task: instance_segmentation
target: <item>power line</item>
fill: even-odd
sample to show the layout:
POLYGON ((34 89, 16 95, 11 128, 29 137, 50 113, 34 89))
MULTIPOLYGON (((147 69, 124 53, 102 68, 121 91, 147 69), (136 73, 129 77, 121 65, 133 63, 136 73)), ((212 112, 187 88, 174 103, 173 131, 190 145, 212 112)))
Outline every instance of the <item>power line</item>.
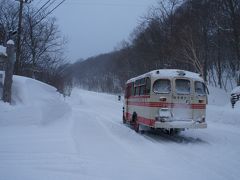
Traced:
POLYGON ((43 11, 47 10, 50 6, 56 2, 58 0, 53 0, 43 11))
POLYGON ((38 3, 37 1, 36 6, 40 4, 43 0, 38 0, 38 3))
POLYGON ((44 19, 48 16, 62 4, 67 0, 63 0, 51 10, 46 14, 38 21, 34 24, 34 26, 38 24, 44 19))
POLYGON ((146 7, 146 4, 142 3, 135 2, 125 3, 117 2, 107 1, 103 2, 105 1, 98 2, 100 1, 87 1, 75 0, 71 0, 67 3, 71 4, 69 3, 73 3, 89 6, 109 6, 124 7, 146 7))
POLYGON ((37 11, 37 13, 36 11, 32 17, 34 18, 45 6, 52 0, 48 0, 47 2, 40 7, 37 11))

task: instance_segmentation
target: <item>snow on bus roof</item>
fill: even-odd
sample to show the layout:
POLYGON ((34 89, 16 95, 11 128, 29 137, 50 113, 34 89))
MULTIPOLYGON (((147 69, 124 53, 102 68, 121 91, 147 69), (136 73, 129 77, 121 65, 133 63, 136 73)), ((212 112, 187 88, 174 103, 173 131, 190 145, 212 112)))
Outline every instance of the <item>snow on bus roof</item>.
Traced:
POLYGON ((202 76, 201 78, 200 74, 184 70, 174 69, 157 69, 159 70, 154 70, 149 72, 136 77, 132 78, 127 81, 127 83, 132 82, 139 79, 150 76, 155 78, 159 77, 164 78, 162 77, 166 78, 183 77, 185 77, 200 81, 204 82, 203 81, 202 76))

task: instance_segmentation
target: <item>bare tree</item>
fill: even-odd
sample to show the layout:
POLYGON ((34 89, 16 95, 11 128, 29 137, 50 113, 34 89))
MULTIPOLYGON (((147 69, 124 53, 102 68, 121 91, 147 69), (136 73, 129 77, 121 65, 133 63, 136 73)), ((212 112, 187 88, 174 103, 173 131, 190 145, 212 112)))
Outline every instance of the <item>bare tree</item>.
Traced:
POLYGON ((28 13, 25 16, 25 24, 24 31, 25 37, 23 42, 25 45, 26 51, 30 52, 28 53, 29 57, 24 57, 26 58, 22 61, 26 64, 31 64, 27 67, 29 67, 32 74, 32 76, 34 76, 34 72, 39 70, 43 66, 48 65, 49 68, 50 64, 54 65, 55 63, 60 64, 63 50, 66 43, 65 39, 60 36, 58 29, 56 25, 56 21, 55 18, 49 18, 45 21, 43 21, 40 23, 35 23, 38 22, 40 18, 41 19, 42 19, 42 15, 38 17, 38 16, 33 18, 33 12, 29 9, 28 13), (45 58, 47 54, 48 58, 45 58))
MULTIPOLYGON (((236 61, 235 66, 236 64, 236 68, 239 72, 240 68, 240 1, 238 0, 222 0, 223 9, 224 9, 229 20, 229 25, 231 29, 233 42, 233 46, 235 50, 236 57, 236 61)), ((238 81, 238 85, 240 85, 240 81, 238 81)))
MULTIPOLYGON (((195 70, 202 75, 203 75, 203 67, 204 69, 201 59, 202 58, 201 55, 200 49, 201 48, 197 47, 197 43, 193 36, 194 36, 192 32, 190 27, 187 27, 188 30, 184 30, 184 34, 182 34, 182 40, 181 38, 182 44, 182 50, 180 54, 181 54, 188 60, 183 62, 188 63, 189 63, 194 66, 195 70)), ((181 61, 181 57, 180 60, 178 61, 181 61)))

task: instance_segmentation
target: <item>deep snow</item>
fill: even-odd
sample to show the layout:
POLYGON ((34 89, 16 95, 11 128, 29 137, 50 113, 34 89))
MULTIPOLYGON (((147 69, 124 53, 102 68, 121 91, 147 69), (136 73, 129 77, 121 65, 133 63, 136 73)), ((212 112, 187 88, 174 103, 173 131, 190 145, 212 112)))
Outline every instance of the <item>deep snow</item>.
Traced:
POLYGON ((0 56, 7 56, 6 51, 6 47, 5 47, 1 45, 0 46, 0 56))
POLYGON ((75 88, 71 97, 64 100, 52 87, 31 79, 19 77, 14 77, 14 103, 13 107, 0 101, 0 180, 39 180, 67 180, 86 179, 90 180, 135 179, 149 180, 170 179, 195 179, 224 180, 228 179, 237 180, 240 176, 240 139, 240 102, 236 102, 236 108, 232 109, 229 103, 229 96, 224 92, 215 88, 210 88, 209 104, 207 108, 207 116, 208 128, 201 130, 186 130, 178 136, 171 137, 161 134, 148 133, 143 135, 137 134, 127 126, 122 124, 122 103, 117 100, 117 96, 86 91, 75 88))

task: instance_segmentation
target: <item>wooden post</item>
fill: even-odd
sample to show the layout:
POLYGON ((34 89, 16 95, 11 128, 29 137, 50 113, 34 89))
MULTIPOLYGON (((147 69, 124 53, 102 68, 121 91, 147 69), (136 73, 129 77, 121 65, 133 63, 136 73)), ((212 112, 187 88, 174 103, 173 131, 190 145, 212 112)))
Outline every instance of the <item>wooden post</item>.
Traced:
POLYGON ((6 65, 5 76, 3 90, 3 96, 2 98, 4 102, 8 102, 11 103, 11 95, 12 83, 13 69, 16 58, 15 50, 15 46, 13 41, 11 40, 10 39, 7 43, 6 54, 7 52, 7 60, 6 65))

